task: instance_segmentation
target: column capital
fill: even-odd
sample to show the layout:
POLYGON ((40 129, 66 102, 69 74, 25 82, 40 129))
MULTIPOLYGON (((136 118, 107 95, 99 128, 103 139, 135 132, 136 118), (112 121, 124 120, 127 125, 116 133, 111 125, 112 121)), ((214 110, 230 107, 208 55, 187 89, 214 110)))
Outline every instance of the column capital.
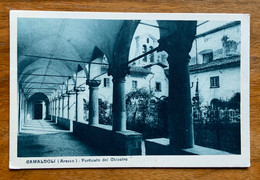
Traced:
POLYGON ((128 74, 130 74, 130 67, 129 67, 126 65, 118 66, 119 65, 115 66, 110 66, 108 70, 108 75, 112 75, 114 79, 115 78, 123 78, 128 74))
POLYGON ((120 78, 116 77, 112 79, 112 82, 115 83, 115 82, 118 83, 125 83, 126 79, 125 81, 125 77, 118 77, 120 78))
POLYGON ((77 87, 74 87, 73 89, 76 94, 79 92, 84 92, 85 91, 85 87, 79 87, 81 86, 77 87))
POLYGON ((86 86, 87 85, 90 87, 97 87, 101 84, 101 80, 87 80, 86 82, 86 86))

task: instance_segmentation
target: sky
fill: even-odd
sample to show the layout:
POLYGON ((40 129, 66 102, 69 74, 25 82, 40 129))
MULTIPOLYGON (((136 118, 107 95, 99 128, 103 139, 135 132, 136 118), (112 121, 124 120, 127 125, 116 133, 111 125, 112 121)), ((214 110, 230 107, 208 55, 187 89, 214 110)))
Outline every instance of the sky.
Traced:
MULTIPOLYGON (((155 27, 147 26, 148 25, 139 24, 133 37, 130 49, 129 58, 129 60, 133 59, 135 55, 136 47, 136 42, 135 37, 148 33, 150 34, 157 39, 159 39, 160 38, 159 29, 155 27)), ((143 20, 140 22, 153 25, 158 26, 158 22, 157 24, 156 20, 143 20)))

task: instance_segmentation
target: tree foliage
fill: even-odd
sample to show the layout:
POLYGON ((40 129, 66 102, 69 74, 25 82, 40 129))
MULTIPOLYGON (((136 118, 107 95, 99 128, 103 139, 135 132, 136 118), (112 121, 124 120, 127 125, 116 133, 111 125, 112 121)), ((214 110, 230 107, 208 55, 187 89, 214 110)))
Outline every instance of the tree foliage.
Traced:
POLYGON ((126 94, 127 117, 127 128, 133 130, 137 131, 143 134, 145 138, 147 138, 167 136, 168 132, 167 113, 167 98, 165 97, 159 98, 155 97, 153 93, 149 91, 145 88, 141 88, 126 94))
POLYGON ((99 99, 99 123, 102 124, 108 125, 112 125, 112 118, 109 112, 110 108, 110 103, 109 105, 108 101, 104 101, 101 99, 99 99))

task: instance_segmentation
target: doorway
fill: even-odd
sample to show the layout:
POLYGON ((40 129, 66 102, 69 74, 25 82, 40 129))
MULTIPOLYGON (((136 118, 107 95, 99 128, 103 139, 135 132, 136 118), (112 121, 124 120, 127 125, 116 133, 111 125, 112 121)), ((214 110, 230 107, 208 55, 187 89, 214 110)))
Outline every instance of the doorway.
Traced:
POLYGON ((34 114, 34 119, 42 119, 42 109, 43 111, 42 103, 35 103, 34 114))

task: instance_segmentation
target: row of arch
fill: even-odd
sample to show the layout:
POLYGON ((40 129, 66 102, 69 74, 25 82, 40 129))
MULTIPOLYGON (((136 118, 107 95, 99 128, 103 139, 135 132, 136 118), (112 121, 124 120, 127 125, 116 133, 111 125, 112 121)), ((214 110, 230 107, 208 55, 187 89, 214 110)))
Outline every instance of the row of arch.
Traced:
MULTIPOLYGON (((27 99, 38 93, 44 93, 48 98, 50 109, 55 109, 55 102, 65 94, 76 93, 80 90, 79 78, 86 79, 85 83, 89 86, 90 116, 90 125, 95 125, 97 122, 98 102, 98 86, 100 82, 96 77, 100 75, 100 69, 101 65, 108 65, 108 75, 112 75, 113 79, 113 131, 126 131, 125 86, 125 76, 129 73, 128 60, 131 43, 135 32, 140 20, 112 20, 56 19, 44 19, 22 18, 18 20, 18 73, 19 93, 27 99)), ((196 21, 168 21, 162 20, 157 22, 160 33, 159 47, 152 50, 165 51, 169 54, 168 58, 170 70, 169 89, 170 108, 175 109, 169 113, 170 126, 173 126, 170 139, 172 144, 177 147, 192 147, 194 143, 192 124, 188 66, 189 52, 196 33, 196 21), (175 104, 175 102, 181 103, 181 106, 175 104), (179 93, 183 94, 181 97, 179 93)), ((76 114, 78 108, 76 102, 76 114)))

